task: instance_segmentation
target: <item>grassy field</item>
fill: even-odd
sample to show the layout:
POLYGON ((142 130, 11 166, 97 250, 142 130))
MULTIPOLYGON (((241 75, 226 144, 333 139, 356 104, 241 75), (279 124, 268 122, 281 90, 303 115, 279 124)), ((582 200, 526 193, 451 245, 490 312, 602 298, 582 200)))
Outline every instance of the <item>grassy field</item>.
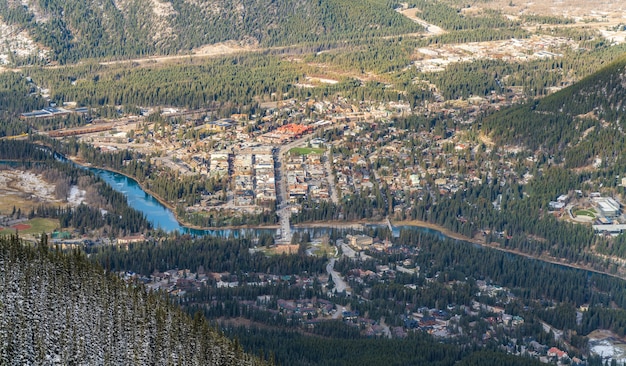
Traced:
POLYGON ((269 255, 293 254, 294 254, 298 252, 299 245, 295 244, 291 244, 289 245, 279 245, 269 249, 265 250, 265 253, 269 255))
POLYGON ((575 216, 587 216, 593 218, 597 217, 596 216, 594 211, 592 210, 578 210, 574 212, 575 216))
MULTIPOLYGON (((55 229, 59 227, 59 223, 58 220, 41 218, 36 218, 22 223, 31 227, 23 230, 19 230, 19 235, 37 235, 43 232, 47 233, 51 233, 55 229)), ((14 234, 16 229, 10 228, 6 228, 0 231, 0 235, 5 234, 14 234)))
POLYGON ((13 207, 21 209, 21 213, 28 213, 32 209, 38 206, 41 203, 21 197, 17 194, 3 194, 2 199, 0 203, 0 214, 9 215, 12 211, 13 207))
POLYGON ((323 149, 308 148, 300 147, 296 147, 298 148, 293 148, 289 150, 289 154, 296 155, 307 155, 313 153, 319 154, 323 154, 325 150, 323 149))

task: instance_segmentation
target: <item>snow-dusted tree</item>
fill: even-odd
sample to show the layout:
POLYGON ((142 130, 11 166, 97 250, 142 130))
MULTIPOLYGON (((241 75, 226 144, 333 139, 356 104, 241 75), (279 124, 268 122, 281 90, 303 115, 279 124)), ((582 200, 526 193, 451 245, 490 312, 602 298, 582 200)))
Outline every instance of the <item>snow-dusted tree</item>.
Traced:
POLYGON ((45 240, 36 247, 22 244, 18 237, 0 237, 0 365, 264 365, 263 361, 243 353, 239 345, 227 339, 208 326, 207 321, 201 317, 192 318, 168 302, 160 294, 149 294, 136 285, 129 285, 90 262, 78 251, 68 254, 48 250, 45 240))

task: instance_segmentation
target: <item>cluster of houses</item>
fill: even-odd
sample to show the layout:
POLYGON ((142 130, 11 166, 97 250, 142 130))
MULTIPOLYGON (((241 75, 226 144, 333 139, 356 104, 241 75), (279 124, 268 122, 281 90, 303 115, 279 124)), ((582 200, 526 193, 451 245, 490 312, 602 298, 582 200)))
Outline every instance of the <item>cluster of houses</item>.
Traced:
POLYGON ((228 176, 230 169, 229 171, 230 153, 223 151, 215 151, 210 154, 209 172, 211 176, 215 177, 219 177, 228 176))
MULTIPOLYGON (((280 284, 289 284, 301 288, 307 288, 312 286, 316 277, 311 277, 295 275, 278 275, 263 273, 247 273, 242 277, 226 272, 221 273, 205 271, 201 265, 195 273, 189 269, 173 269, 162 272, 156 271, 149 276, 144 276, 131 272, 122 272, 118 275, 127 281, 138 281, 144 283, 147 289, 151 291, 156 291, 160 290, 176 296, 182 296, 189 292, 197 291, 205 286, 211 286, 217 288, 234 288, 244 286, 262 287, 279 285, 280 284)), ((322 275, 320 280, 327 281, 327 276, 322 275)), ((274 298, 265 298, 266 302, 274 298)), ((325 300, 319 299, 318 302, 324 302, 325 300)))
MULTIPOLYGON (((344 195, 370 188, 377 184, 387 186, 401 202, 408 193, 418 191, 436 190, 444 194, 452 194, 470 184, 481 184, 499 177, 508 178, 514 176, 512 165, 504 162, 492 170, 487 161, 476 158, 479 144, 467 142, 453 130, 446 130, 439 133, 434 131, 413 131, 396 127, 391 123, 350 124, 344 134, 331 143, 336 146, 352 146, 350 155, 339 153, 335 153, 332 157, 336 172, 337 191, 344 195), (490 175, 493 170, 498 176, 490 175)), ((393 208, 397 211, 410 210, 410 205, 400 203, 393 208)))
MULTIPOLYGON (((146 278, 129 272, 120 274, 128 280, 144 282, 148 289, 164 291, 174 296, 183 296, 206 286, 225 289, 243 287, 287 286, 299 290, 303 294, 316 288, 322 290, 311 297, 284 298, 278 295, 260 295, 253 299, 236 299, 240 306, 282 317, 291 324, 306 329, 316 328, 321 322, 337 320, 357 329, 365 336, 402 338, 415 331, 425 332, 441 339, 449 339, 464 335, 476 336, 484 342, 494 339, 501 340, 502 331, 509 334, 526 322, 523 317, 513 314, 508 314, 501 305, 493 305, 494 301, 483 301, 478 298, 494 298, 496 304, 507 303, 513 300, 514 296, 509 289, 483 280, 475 281, 479 291, 475 294, 476 298, 467 305, 450 304, 436 307, 426 307, 417 303, 403 302, 403 311, 386 319, 389 326, 354 309, 340 305, 346 303, 334 300, 348 295, 334 294, 322 285, 329 282, 329 275, 325 273, 310 276, 304 275, 282 275, 247 272, 238 274, 206 272, 201 266, 195 273, 188 269, 157 272, 146 278), (470 319, 469 323, 462 320, 466 317, 470 319)), ((362 289, 352 294, 363 301, 372 301, 371 286, 377 283, 393 282, 397 272, 406 267, 415 267, 410 260, 405 259, 394 263, 377 265, 371 270, 360 266, 361 261, 355 260, 353 269, 347 271, 345 278, 353 289, 362 289)), ((545 362, 580 365, 586 364, 557 347, 550 348, 538 342, 531 336, 523 339, 511 339, 508 345, 501 346, 508 352, 540 359, 545 362)), ((408 254, 404 258, 419 254, 419 250, 414 247, 392 246, 388 243, 365 235, 350 235, 345 238, 346 245, 360 252, 359 258, 368 257, 363 251, 373 252, 373 246, 379 243, 386 243, 388 252, 408 254)), ((406 284, 406 288, 417 290, 436 282, 450 288, 464 284, 461 280, 442 282, 438 272, 432 278, 428 277, 422 285, 406 284)), ((423 276, 418 266, 412 273, 423 276)))
POLYGON ((175 296, 183 296, 188 292, 199 291, 209 281, 210 275, 201 270, 196 273, 192 272, 188 269, 179 270, 175 269, 162 272, 156 272, 148 277, 143 277, 131 272, 126 272, 122 274, 126 280, 139 280, 145 283, 148 290, 153 291, 163 291, 175 296))
MULTIPOLYGON (((407 329, 418 329, 439 338, 446 338, 451 336, 450 328, 451 322, 449 313, 444 310, 421 308, 416 312, 415 312, 410 315, 403 318, 404 324, 407 329)), ((455 318, 458 323, 458 316, 455 318)))
POLYGON ((316 319, 321 316, 329 317, 335 309, 335 304, 327 300, 323 299, 314 298, 312 299, 290 300, 278 299, 276 303, 279 312, 291 319, 299 319, 303 321, 316 319))
MULTIPOLYGON (((452 129, 441 131, 419 131, 396 128, 390 118, 415 113, 408 103, 369 101, 356 102, 340 97, 329 100, 289 100, 271 103, 259 115, 237 114, 218 120, 188 111, 176 114, 186 118, 185 122, 178 121, 164 126, 145 124, 137 119, 130 119, 127 126, 118 125, 117 129, 133 136, 133 142, 127 147, 149 153, 159 147, 169 153, 155 160, 186 175, 195 174, 219 178, 228 177, 236 199, 235 207, 249 207, 259 201, 268 202, 276 199, 270 170, 258 166, 264 164, 263 155, 244 151, 246 147, 263 144, 269 149, 322 129, 337 128, 343 132, 331 138, 312 137, 309 144, 314 148, 329 144, 338 147, 349 147, 351 154, 336 153, 329 158, 336 176, 329 177, 336 182, 336 191, 339 197, 384 184, 397 194, 403 195, 406 190, 435 189, 452 193, 468 182, 484 182, 489 167, 481 166, 470 158, 476 144, 465 141, 452 129)), ((306 156, 290 156, 292 172, 288 175, 290 198, 293 202, 303 197, 326 201, 333 197, 327 184, 328 178, 318 153, 306 156)), ((444 103, 430 103, 423 112, 434 112, 453 115, 463 108, 445 109, 444 103)), ((164 108, 163 117, 172 118, 164 108)), ((409 209, 399 204, 397 210, 409 209)), ((216 201, 208 196, 202 200, 216 201)))

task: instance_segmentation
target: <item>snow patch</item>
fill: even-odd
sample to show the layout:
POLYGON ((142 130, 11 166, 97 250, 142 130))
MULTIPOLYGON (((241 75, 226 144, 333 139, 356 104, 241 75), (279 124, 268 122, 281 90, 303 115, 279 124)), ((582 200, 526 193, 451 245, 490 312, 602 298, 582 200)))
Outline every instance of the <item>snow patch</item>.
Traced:
POLYGON ((610 361, 615 360, 619 364, 626 363, 626 349, 624 344, 617 342, 615 342, 613 338, 608 338, 604 339, 590 339, 589 342, 590 351, 595 354, 601 356, 604 361, 610 361))
POLYGON ((5 65, 12 64, 12 57, 25 58, 30 56, 34 56, 40 59, 44 59, 47 57, 48 51, 41 49, 31 38, 27 31, 17 26, 9 25, 0 19, 0 38, 3 42, 0 48, 0 64, 5 65))
POLYGON ((78 206, 82 203, 85 202, 86 195, 86 191, 85 190, 81 190, 76 186, 72 186, 70 190, 70 192, 67 199, 68 203, 73 206, 78 206))
POLYGON ((54 199, 55 186, 47 182, 39 175, 37 175, 29 171, 9 170, 2 170, 0 173, 0 187, 6 192, 21 192, 45 201, 58 201, 54 199))

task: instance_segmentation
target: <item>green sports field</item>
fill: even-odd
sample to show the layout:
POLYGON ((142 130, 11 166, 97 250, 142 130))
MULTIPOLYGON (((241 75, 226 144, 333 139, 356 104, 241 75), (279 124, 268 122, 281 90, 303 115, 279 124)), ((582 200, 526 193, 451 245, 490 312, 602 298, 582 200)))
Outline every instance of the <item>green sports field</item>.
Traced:
POLYGON ((58 220, 42 218, 36 218, 19 224, 14 227, 5 228, 2 230, 0 230, 0 235, 5 234, 13 234, 17 231, 21 234, 27 234, 34 235, 44 233, 50 233, 56 228, 58 228, 59 224, 58 220))
POLYGON ((298 155, 307 155, 313 153, 319 154, 323 154, 325 150, 323 149, 310 148, 300 147, 296 147, 298 148, 293 148, 289 150, 289 154, 298 155))

